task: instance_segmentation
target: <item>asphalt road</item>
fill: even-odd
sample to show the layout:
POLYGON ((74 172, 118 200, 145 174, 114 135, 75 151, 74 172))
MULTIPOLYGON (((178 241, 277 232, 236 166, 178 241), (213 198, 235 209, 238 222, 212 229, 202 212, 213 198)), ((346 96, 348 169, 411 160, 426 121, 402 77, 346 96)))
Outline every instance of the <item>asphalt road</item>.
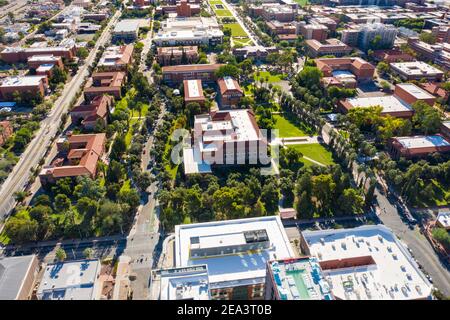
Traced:
POLYGON ((19 161, 3 184, 0 190, 0 199, 2 199, 0 206, 0 220, 6 217, 14 207, 16 203, 13 197, 14 192, 23 190, 28 182, 31 174, 30 170, 38 166, 39 161, 45 154, 47 148, 50 144, 51 140, 56 134, 63 114, 67 112, 71 101, 75 96, 78 90, 81 86, 84 80, 88 75, 88 67, 94 62, 96 54, 100 46, 104 45, 109 39, 111 26, 115 24, 120 16, 121 10, 118 10, 112 18, 86 60, 84 65, 80 68, 78 72, 65 87, 62 94, 56 101, 48 117, 41 122, 41 127, 37 132, 34 138, 21 156, 19 161))
POLYGON ((395 205, 384 195, 377 189, 376 189, 375 193, 381 212, 378 217, 382 223, 389 227, 412 251, 412 253, 415 258, 423 267, 424 271, 432 277, 433 281, 433 285, 439 289, 448 296, 450 295, 450 273, 448 269, 438 256, 424 235, 421 234, 418 227, 410 228, 401 218, 395 205))

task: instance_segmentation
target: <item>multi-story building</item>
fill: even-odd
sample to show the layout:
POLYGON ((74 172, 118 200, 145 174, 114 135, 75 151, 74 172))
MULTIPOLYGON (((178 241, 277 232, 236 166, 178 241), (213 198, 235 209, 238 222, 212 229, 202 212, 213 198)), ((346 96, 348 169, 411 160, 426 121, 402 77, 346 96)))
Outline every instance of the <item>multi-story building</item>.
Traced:
POLYGON ((93 179, 95 178, 97 171, 97 164, 102 157, 105 150, 106 134, 102 133, 97 134, 93 134, 71 135, 66 138, 61 138, 57 141, 58 157, 50 166, 45 166, 41 171, 39 175, 40 180, 43 185, 55 183, 58 179, 68 177, 87 176, 93 179))
POLYGON ((122 41, 127 42, 131 42, 135 41, 138 37, 139 30, 141 22, 139 19, 126 19, 118 22, 115 26, 112 32, 112 40, 113 42, 122 41))
POLYGON ((158 46, 198 45, 213 45, 221 43, 223 39, 223 32, 219 26, 216 19, 212 17, 200 17, 180 18, 169 18, 164 21, 153 39, 154 43, 158 46))
POLYGON ((373 58, 377 61, 382 61, 387 63, 400 62, 404 62, 415 61, 414 57, 397 49, 394 49, 390 50, 375 50, 373 54, 373 58))
POLYGON ((360 32, 359 28, 355 27, 349 27, 341 31, 341 41, 349 46, 353 47, 357 47, 358 45, 358 41, 360 32))
POLYGON ((36 295, 39 300, 99 300, 101 297, 101 287, 102 281, 99 280, 101 269, 101 264, 99 259, 90 259, 88 260, 79 260, 55 263, 46 265, 43 276, 37 291, 36 295))
POLYGON ((88 130, 93 130, 100 120, 106 127, 109 113, 113 103, 113 97, 106 95, 102 95, 100 96, 96 96, 90 103, 84 104, 79 105, 74 107, 70 112, 71 119, 73 124, 79 124, 84 128, 88 130))
POLYGON ((236 80, 230 77, 220 78, 217 82, 219 90, 218 91, 218 101, 221 108, 232 108, 237 107, 241 99, 244 95, 243 91, 236 80))
POLYGON ((411 83, 403 83, 395 85, 394 95, 396 96, 405 102, 411 105, 417 101, 421 101, 425 102, 431 106, 433 106, 435 102, 435 97, 430 94, 426 91, 419 87, 411 83))
POLYGON ((334 298, 329 285, 325 279, 319 263, 316 258, 303 257, 301 258, 293 258, 280 260, 268 261, 267 265, 265 291, 265 300, 333 300, 334 298))
POLYGON ((433 27, 431 32, 436 38, 439 42, 448 43, 450 43, 450 26, 435 26, 437 27, 433 27))
POLYGON ((396 26, 380 23, 374 23, 370 24, 366 24, 360 27, 358 38, 358 47, 363 50, 373 49, 372 46, 377 37, 380 40, 377 44, 378 48, 389 49, 393 47, 394 43, 396 37, 398 32, 396 26))
POLYGON ((193 102, 198 103, 202 106, 205 102, 205 97, 203 93, 202 86, 202 81, 200 80, 185 80, 183 81, 184 91, 184 100, 186 105, 193 102))
POLYGON ((176 10, 177 16, 182 17, 190 17, 192 16, 200 13, 200 5, 196 4, 190 3, 186 0, 181 0, 176 6, 176 10))
POLYGON ((116 99, 120 99, 122 95, 122 87, 125 83, 126 79, 126 75, 125 72, 97 72, 92 74, 91 80, 86 87, 84 91, 84 95, 85 99, 89 101, 98 96, 106 94, 113 96, 116 99))
POLYGON ((257 124, 254 113, 250 110, 244 109, 236 110, 222 110, 195 116, 194 121, 194 127, 191 140, 191 147, 183 149, 184 167, 186 174, 196 173, 211 172, 211 166, 258 164, 269 164, 267 153, 267 139, 264 137, 257 124))
MULTIPOLYGON (((175 267, 180 268, 207 265, 208 279, 209 285, 210 297, 215 300, 222 299, 249 299, 260 300, 264 299, 264 292, 266 280, 266 263, 271 260, 278 259, 293 258, 295 255, 285 232, 282 222, 278 216, 267 216, 263 217, 180 225, 175 226, 175 267)), ((201 275, 205 280, 204 274, 206 270, 202 266, 201 275)))
POLYGON ((27 62, 28 59, 33 56, 47 55, 52 55, 56 57, 60 57, 68 60, 72 60, 76 55, 76 48, 75 44, 72 45, 56 47, 31 47, 27 48, 17 47, 8 47, 4 49, 1 53, 1 59, 7 63, 27 62))
POLYGON ((424 79, 432 81, 441 81, 443 78, 444 72, 422 61, 414 61, 410 62, 401 62, 391 63, 390 67, 393 72, 397 74, 404 80, 419 80, 424 79))
POLYGON ((294 41, 297 39, 297 26, 292 23, 285 23, 274 20, 272 21, 265 22, 270 34, 277 37, 281 40, 294 41))
POLYGON ((388 144, 389 148, 389 151, 394 159, 399 159, 397 158, 403 157, 407 159, 425 157, 430 154, 435 152, 444 153, 450 153, 450 141, 443 136, 438 134, 434 135, 424 136, 417 136, 395 137, 391 139, 388 144))
POLYGON ((333 297, 338 300, 404 300, 431 299, 433 287, 421 270, 403 243, 394 235, 390 229, 383 225, 367 225, 350 229, 333 229, 314 231, 302 231, 301 236, 300 247, 305 254, 316 259, 322 271, 325 281, 324 290, 330 290, 333 297))
POLYGON ((322 43, 316 40, 306 40, 305 42, 307 47, 307 51, 308 55, 314 58, 315 57, 326 55, 333 55, 337 57, 341 57, 350 54, 352 50, 352 48, 348 46, 344 43, 337 39, 328 39, 322 43))
POLYGON ((429 44, 419 40, 418 38, 408 38, 408 43, 409 47, 417 53, 420 58, 431 61, 437 65, 441 66, 447 70, 450 70, 450 44, 445 43, 429 44))
POLYGON ((366 82, 372 80, 375 71, 375 67, 361 58, 357 57, 355 58, 320 58, 315 60, 317 67, 323 74, 322 83, 326 85, 329 84, 336 85, 340 87, 355 88, 358 82, 366 82))
POLYGON ((198 46, 180 46, 176 47, 157 47, 157 55, 156 59, 161 66, 173 65, 186 64, 193 64, 197 61, 199 56, 198 53, 198 46))
POLYGON ((319 24, 303 24, 301 25, 300 26, 300 32, 303 36, 305 40, 312 40, 310 39, 316 40, 320 42, 322 42, 326 40, 328 35, 328 29, 325 25, 319 24))
POLYGON ((16 94, 20 95, 21 97, 28 96, 36 96, 40 95, 42 98, 46 94, 48 86, 48 80, 46 76, 37 75, 35 76, 18 76, 8 77, 3 80, 0 86, 0 99, 5 100, 12 100, 16 94))
POLYGON ((198 64, 194 65, 188 65, 166 66, 162 67, 162 77, 165 82, 174 84, 183 82, 185 80, 191 80, 198 79, 204 82, 215 82, 217 79, 214 73, 224 64, 198 64))
POLYGON ((322 16, 318 16, 314 15, 309 21, 310 24, 320 24, 324 25, 332 32, 336 31, 338 23, 333 19, 329 17, 322 16))
POLYGON ((127 45, 121 46, 111 46, 105 49, 99 61, 97 66, 100 70, 105 71, 127 71, 128 67, 132 62, 134 46, 131 44, 127 45))
POLYGON ((0 257, 0 300, 27 300, 31 298, 33 288, 39 269, 39 262, 37 256, 33 254, 34 255, 5 257, 0 257))
POLYGON ((297 14, 297 11, 291 7, 284 5, 279 5, 279 4, 275 6, 265 6, 263 5, 262 17, 267 21, 275 20, 281 22, 290 22, 294 21, 297 14))

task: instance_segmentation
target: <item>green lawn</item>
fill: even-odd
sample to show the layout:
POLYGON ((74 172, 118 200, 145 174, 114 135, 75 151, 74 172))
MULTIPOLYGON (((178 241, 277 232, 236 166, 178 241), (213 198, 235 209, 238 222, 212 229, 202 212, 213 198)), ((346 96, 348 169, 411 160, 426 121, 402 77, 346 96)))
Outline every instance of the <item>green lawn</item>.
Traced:
POLYGON ((302 7, 310 3, 309 0, 296 0, 294 1, 302 7))
MULTIPOLYGON (((325 165, 329 165, 334 164, 334 162, 332 158, 332 153, 328 150, 323 145, 316 143, 318 144, 305 144, 293 145, 289 145, 288 148, 293 148, 299 151, 305 156, 321 163, 325 165)), ((306 159, 301 159, 305 161, 302 162, 310 162, 306 159)))
POLYGON ((255 72, 254 76, 254 80, 257 81, 258 81, 262 78, 266 81, 265 79, 268 78, 268 82, 271 83, 278 82, 282 80, 286 76, 282 74, 272 74, 268 71, 260 71, 258 76, 255 72))
POLYGON ((276 122, 275 129, 279 129, 279 136, 285 138, 290 137, 307 136, 307 134, 303 131, 294 123, 284 117, 283 116, 283 115, 276 114, 272 116, 275 118, 276 122))
POLYGON ((217 17, 231 17, 233 16, 231 12, 229 10, 225 9, 214 9, 214 11, 217 17))
POLYGON ((218 4, 222 4, 223 5, 222 1, 220 0, 209 0, 208 2, 212 5, 218 4))
POLYGON ((230 23, 228 24, 224 24, 224 29, 231 29, 231 35, 234 37, 246 37, 248 36, 244 29, 243 29, 239 23, 230 23))

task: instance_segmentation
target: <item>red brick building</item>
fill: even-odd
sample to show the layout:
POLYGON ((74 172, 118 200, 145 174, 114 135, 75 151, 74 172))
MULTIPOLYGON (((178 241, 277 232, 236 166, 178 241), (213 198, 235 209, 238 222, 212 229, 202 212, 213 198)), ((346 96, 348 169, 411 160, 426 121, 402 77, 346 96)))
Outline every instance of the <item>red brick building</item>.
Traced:
POLYGON ((374 59, 378 61, 382 61, 388 63, 407 61, 414 61, 415 59, 414 57, 408 54, 404 53, 400 50, 392 49, 394 50, 378 50, 374 51, 373 55, 374 59))
POLYGON ((30 70, 35 71, 42 65, 47 64, 52 64, 61 69, 63 69, 64 65, 61 57, 50 55, 39 55, 35 56, 29 57, 27 63, 30 70))
POLYGON ((10 122, 8 121, 0 121, 0 146, 3 146, 7 140, 13 133, 13 128, 10 122))
POLYGON ((217 82, 219 89, 218 99, 219 105, 223 108, 230 108, 237 107, 241 99, 244 95, 244 93, 237 81, 230 77, 220 78, 217 82))
POLYGON ((356 78, 358 82, 371 81, 373 77, 375 70, 374 66, 368 62, 358 57, 353 58, 331 58, 315 59, 316 65, 319 70, 323 73, 324 77, 333 77, 333 72, 338 71, 348 71, 352 73, 356 78))
POLYGON ((70 47, 42 47, 32 48, 12 47, 8 47, 3 50, 0 55, 1 58, 4 62, 9 63, 27 62, 28 58, 33 56, 46 55, 51 55, 63 58, 67 60, 72 60, 76 55, 76 46, 70 47))
POLYGON ((39 175, 40 180, 43 186, 50 183, 55 183, 58 179, 68 177, 87 176, 94 179, 96 177, 98 160, 99 162, 105 150, 106 137, 106 133, 101 133, 97 134, 72 135, 65 139, 60 139, 57 143, 57 148, 60 156, 48 167, 44 167, 39 175))
POLYGON ((190 17, 192 16, 200 13, 200 7, 198 4, 194 4, 190 3, 186 0, 181 0, 176 6, 176 8, 177 16, 182 17, 190 17))
POLYGON ((181 46, 179 47, 158 47, 157 52, 157 59, 158 63, 162 66, 183 64, 183 54, 187 64, 191 64, 195 63, 198 59, 198 46, 181 46))
POLYGON ((312 40, 310 39, 316 40, 320 42, 322 42, 326 40, 328 36, 328 28, 325 26, 321 24, 308 24, 304 25, 300 25, 300 32, 303 36, 305 40, 312 40))
POLYGON ((79 123, 83 128, 90 130, 94 129, 97 123, 100 119, 105 125, 107 124, 108 116, 113 103, 113 99, 111 96, 103 95, 94 98, 90 103, 86 104, 79 105, 74 107, 70 112, 72 123, 77 124, 79 123))
POLYGON ((98 96, 106 94, 113 96, 116 99, 120 99, 122 95, 121 93, 121 89, 124 84, 126 80, 126 74, 123 72, 97 72, 92 75, 92 83, 85 88, 84 92, 85 100, 89 101, 98 96))
POLYGON ((185 80, 183 81, 184 93, 184 100, 186 105, 193 102, 199 103, 202 107, 204 105, 205 101, 205 99, 202 88, 202 81, 200 80, 185 80))
POLYGON ((389 150, 392 156, 397 159, 403 157, 407 159, 424 157, 432 153, 438 152, 441 153, 446 153, 450 152, 450 142, 446 138, 441 135, 437 134, 438 135, 426 136, 400 137, 391 138, 388 144, 389 150))
POLYGON ((22 96, 31 95, 38 95, 45 96, 48 86, 48 80, 46 76, 39 76, 25 76, 9 77, 3 80, 0 86, 0 99, 5 100, 10 100, 14 99, 15 92, 22 96))
POLYGON ((403 83, 395 85, 394 95, 396 96, 405 102, 411 105, 417 101, 423 101, 432 106, 434 105, 435 101, 435 97, 430 94, 424 90, 411 83, 403 83))
POLYGON ((332 55, 336 57, 340 57, 351 54, 352 48, 337 39, 328 39, 324 42, 320 42, 316 40, 305 40, 308 55, 312 57, 317 57, 327 55, 332 55))
POLYGON ((162 73, 163 81, 174 84, 183 82, 185 80, 193 80, 198 79, 204 82, 215 82, 216 80, 215 72, 224 64, 198 64, 196 65, 186 65, 170 66, 166 66, 162 67, 162 73))

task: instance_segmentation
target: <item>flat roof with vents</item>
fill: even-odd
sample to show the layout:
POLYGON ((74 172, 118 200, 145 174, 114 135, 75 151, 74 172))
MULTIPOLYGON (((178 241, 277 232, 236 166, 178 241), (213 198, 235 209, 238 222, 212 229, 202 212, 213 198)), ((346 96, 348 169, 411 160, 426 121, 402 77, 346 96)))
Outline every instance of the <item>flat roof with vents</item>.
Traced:
POLYGON ((44 274, 36 294, 40 300, 92 300, 97 298, 97 279, 102 265, 98 259, 91 259, 89 260, 80 260, 64 262, 60 262, 53 264, 48 264, 45 268, 44 274))
POLYGON ((262 217, 181 225, 175 226, 175 263, 176 267, 208 265, 210 288, 217 288, 261 283, 265 283, 266 267, 266 261, 294 257, 294 253, 279 217, 275 216, 262 217), (212 256, 195 256, 191 251, 195 245, 207 246, 210 250, 217 249, 212 256), (250 250, 238 250, 240 245, 250 250), (227 247, 236 248, 236 250, 227 251, 227 247))
POLYGON ((332 293, 337 299, 352 300, 394 300, 431 299, 432 286, 420 269, 402 242, 394 235, 390 229, 383 225, 366 225, 350 229, 335 229, 315 231, 303 231, 302 236, 311 256, 316 258, 321 266, 326 281, 330 288, 332 293))
POLYGON ((445 147, 450 146, 450 142, 446 140, 443 136, 437 135, 431 135, 429 136, 416 136, 408 137, 410 136, 402 137, 398 137, 394 138, 405 148, 410 149, 422 148, 437 147, 445 147))

